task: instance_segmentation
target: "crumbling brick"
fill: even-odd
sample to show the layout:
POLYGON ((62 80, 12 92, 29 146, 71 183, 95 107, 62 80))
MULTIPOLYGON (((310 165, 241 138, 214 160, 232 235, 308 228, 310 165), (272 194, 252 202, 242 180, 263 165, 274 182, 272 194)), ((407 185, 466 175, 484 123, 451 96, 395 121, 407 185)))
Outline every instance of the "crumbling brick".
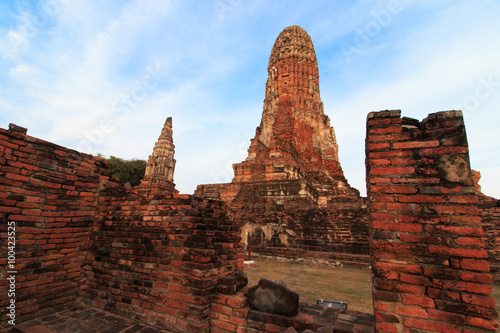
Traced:
POLYGON ((367 123, 367 185, 370 216, 373 282, 377 329, 381 331, 404 331, 413 329, 442 332, 456 332, 480 330, 491 331, 498 329, 498 315, 495 310, 495 300, 490 296, 492 278, 486 273, 490 271, 478 203, 468 159, 468 148, 462 116, 459 112, 444 112, 432 114, 422 122, 411 121, 412 126, 405 126, 400 119, 400 111, 370 112, 367 123), (409 156, 413 157, 399 160, 397 169, 379 159, 388 156, 409 156), (403 267, 416 267, 410 272, 402 272, 403 267), (387 298, 382 292, 391 292, 395 295, 387 298), (405 185, 394 185, 396 180, 405 185))

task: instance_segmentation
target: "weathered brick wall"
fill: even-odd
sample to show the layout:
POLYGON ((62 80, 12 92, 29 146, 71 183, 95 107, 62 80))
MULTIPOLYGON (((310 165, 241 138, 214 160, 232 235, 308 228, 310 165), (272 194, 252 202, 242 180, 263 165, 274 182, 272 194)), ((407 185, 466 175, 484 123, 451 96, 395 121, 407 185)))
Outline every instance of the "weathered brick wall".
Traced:
MULTIPOLYGON (((83 299, 89 304, 173 331, 198 332, 211 327, 213 332, 276 332, 292 326, 300 330, 336 325, 339 331, 372 331, 372 318, 365 314, 335 311, 313 306, 302 305, 299 315, 289 318, 249 310, 243 291, 237 291, 246 281, 241 274, 243 254, 238 225, 231 222, 227 208, 222 201, 187 195, 167 194, 171 189, 147 183, 133 189, 121 187, 101 159, 25 135, 25 129, 13 126, 11 130, 0 129, 0 231, 2 250, 7 248, 7 222, 16 221, 16 296, 17 320, 23 321, 77 304, 83 299)), ((498 238, 499 214, 498 201, 477 195, 471 178, 465 130, 460 112, 435 113, 421 122, 401 117, 397 110, 369 114, 367 132, 367 173, 375 313, 378 331, 491 332, 498 328, 495 302, 490 296, 492 280, 489 269, 498 278, 498 238), (487 253, 494 257, 487 261, 487 253)), ((297 251, 321 251, 324 245, 334 248, 335 240, 351 247, 350 252, 366 251, 366 238, 355 238, 367 231, 358 202, 331 203, 324 209, 307 209, 307 198, 296 198, 277 206, 273 199, 250 200, 250 204, 239 220, 250 222, 257 220, 261 227, 279 221, 290 231, 288 244, 295 244, 297 251)), ((6 326, 6 306, 8 302, 7 260, 0 256, 0 303, 1 327, 6 326)), ((268 238, 275 250, 284 249, 280 234, 268 238)))
POLYGON ((11 298, 8 298, 7 271, 16 271, 16 322, 22 321, 69 306, 75 301, 80 292, 80 288, 85 284, 84 267, 100 187, 113 185, 109 171, 99 158, 84 154, 38 139, 25 135, 26 129, 11 125, 12 130, 0 129, 0 231, 1 235, 0 276, 0 308, 1 326, 6 324, 6 307, 11 298), (16 222, 15 239, 15 248, 16 265, 15 270, 7 266, 7 224, 10 220, 16 222))
POLYGON ((493 278, 494 284, 500 284, 500 200, 483 195, 479 195, 479 210, 482 221, 481 222, 485 235, 485 248, 488 253, 488 259, 490 266, 490 272, 493 278))
POLYGON ((366 211, 362 212, 354 210, 286 210, 278 208, 277 210, 256 211, 246 212, 243 220, 253 226, 254 234, 250 234, 251 239, 250 243, 255 250, 263 254, 272 253, 277 250, 288 252, 293 256, 303 253, 311 256, 315 253, 328 253, 369 254, 368 227, 366 211), (273 229, 268 235, 262 230, 273 229))
POLYGON ((251 245, 253 250, 262 254, 290 257, 302 257, 306 258, 317 257, 337 259, 339 254, 369 255, 367 208, 362 200, 330 203, 326 208, 320 208, 308 198, 292 198, 279 205, 272 199, 259 196, 254 188, 248 187, 243 189, 235 199, 229 205, 229 216, 241 229, 243 239, 251 245))
POLYGON ((235 273, 243 270, 243 251, 238 232, 226 217, 224 202, 185 195, 144 194, 142 190, 111 189, 102 193, 99 203, 100 216, 91 239, 88 299, 91 305, 177 332, 201 332, 208 328, 212 297, 217 292, 235 292, 238 284, 242 282, 235 273))
POLYGON ((366 152, 367 156, 367 183, 370 220, 374 307, 378 332, 400 332, 417 330, 441 332, 493 332, 499 327, 494 299, 490 296, 492 279, 489 270, 483 232, 469 164, 468 147, 462 115, 458 110, 431 114, 421 122, 411 119, 401 118, 400 111, 385 111, 369 114, 367 122, 366 152))
POLYGON ((0 129, 0 227, 2 251, 7 251, 8 222, 16 221, 16 267, 8 269, 6 255, 0 261, 0 303, 1 327, 7 326, 7 305, 10 301, 7 270, 16 271, 16 323, 79 304, 83 300, 93 305, 162 327, 184 332, 201 331, 208 327, 212 295, 216 293, 233 293, 247 282, 240 273, 243 269, 243 246, 234 225, 227 218, 225 204, 221 201, 167 193, 172 192, 170 187, 148 183, 132 189, 121 186, 101 159, 27 136, 25 129, 13 126, 11 131, 0 129))

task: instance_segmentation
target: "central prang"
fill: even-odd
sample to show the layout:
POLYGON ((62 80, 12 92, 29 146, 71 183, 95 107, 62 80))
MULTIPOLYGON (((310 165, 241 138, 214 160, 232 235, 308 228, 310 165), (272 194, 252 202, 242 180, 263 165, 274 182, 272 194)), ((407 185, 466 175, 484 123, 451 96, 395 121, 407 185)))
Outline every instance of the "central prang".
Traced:
POLYGON ((312 40, 305 30, 298 26, 289 26, 280 33, 273 47, 269 61, 264 103, 261 121, 251 142, 246 160, 233 165, 234 177, 230 184, 199 185, 195 194, 202 196, 210 196, 216 186, 221 199, 228 204, 230 218, 240 227, 243 242, 250 244, 255 251, 264 254, 270 254, 280 250, 280 255, 307 256, 318 251, 326 258, 338 260, 338 253, 366 255, 361 259, 367 262, 368 246, 368 231, 366 206, 358 191, 350 186, 344 176, 338 157, 338 148, 333 127, 331 127, 329 117, 325 115, 320 95, 318 66, 312 40))
MULTIPOLYGON (((321 207, 325 206, 332 196, 357 196, 357 192, 348 185, 338 160, 338 148, 333 127, 330 126, 330 120, 324 112, 320 96, 318 66, 313 44, 309 35, 300 26, 290 26, 283 30, 278 37, 271 52, 268 69, 268 77, 261 123, 257 128, 255 138, 251 140, 248 156, 245 161, 233 165, 235 176, 232 183, 265 182, 272 181, 267 191, 260 191, 260 195, 274 198, 280 203, 293 197, 308 197, 321 207), (289 186, 277 185, 275 181, 286 181, 289 186), (276 188, 286 189, 277 194, 276 188)), ((259 184, 260 189, 266 184, 259 184)))

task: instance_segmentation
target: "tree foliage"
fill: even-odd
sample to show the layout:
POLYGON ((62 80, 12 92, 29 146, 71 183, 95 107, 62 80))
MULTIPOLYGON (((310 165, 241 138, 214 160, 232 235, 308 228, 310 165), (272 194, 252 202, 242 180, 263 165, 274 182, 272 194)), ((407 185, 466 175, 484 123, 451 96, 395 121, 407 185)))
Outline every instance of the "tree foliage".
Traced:
POLYGON ((125 160, 114 156, 110 156, 107 160, 109 161, 109 166, 110 170, 114 175, 118 177, 121 183, 125 184, 129 182, 131 186, 137 186, 140 182, 144 175, 147 161, 138 159, 125 160))

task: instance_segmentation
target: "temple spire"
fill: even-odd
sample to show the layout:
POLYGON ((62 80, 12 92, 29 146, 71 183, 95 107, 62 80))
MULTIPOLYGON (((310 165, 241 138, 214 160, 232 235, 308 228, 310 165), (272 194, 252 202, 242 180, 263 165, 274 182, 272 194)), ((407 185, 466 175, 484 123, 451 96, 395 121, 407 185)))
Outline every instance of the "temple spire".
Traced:
POLYGON ((269 60, 265 97, 261 122, 252 141, 246 161, 235 165, 235 182, 301 178, 312 172, 319 172, 331 177, 344 177, 338 161, 338 148, 333 127, 330 126, 330 119, 324 114, 323 105, 320 97, 318 65, 312 40, 305 30, 298 26, 289 26, 281 32, 275 42, 269 60))
POLYGON ((172 118, 168 116, 158 140, 155 145, 152 155, 149 156, 145 172, 145 180, 155 183, 173 183, 173 178, 176 160, 174 158, 174 149, 175 147, 173 143, 172 118))

